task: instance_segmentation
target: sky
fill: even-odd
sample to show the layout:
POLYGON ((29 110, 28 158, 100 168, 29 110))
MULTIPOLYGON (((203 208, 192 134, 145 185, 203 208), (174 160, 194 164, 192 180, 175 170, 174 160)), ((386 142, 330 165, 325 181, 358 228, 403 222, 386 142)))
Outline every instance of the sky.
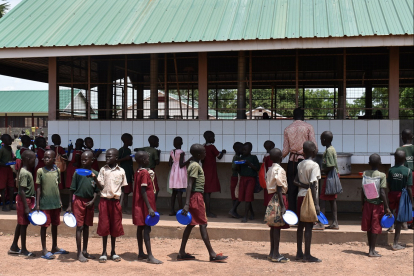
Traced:
MULTIPOLYGON (((15 90, 47 90, 48 88, 48 84, 46 83, 36 82, 22 79, 14 78, 2 75, 0 75, 0 91, 15 90)), ((21 2, 21 0, 7 0, 7 1, 10 5, 10 9, 11 9, 21 2)), ((0 4, 4 2, 0 0, 0 4)))

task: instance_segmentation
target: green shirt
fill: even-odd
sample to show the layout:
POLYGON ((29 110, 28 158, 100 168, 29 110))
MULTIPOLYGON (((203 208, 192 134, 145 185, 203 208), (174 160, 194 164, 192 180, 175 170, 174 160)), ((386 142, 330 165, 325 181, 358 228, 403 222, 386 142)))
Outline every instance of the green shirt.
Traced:
POLYGON ((205 179, 204 172, 202 168, 199 164, 198 162, 192 161, 191 161, 189 166, 187 169, 187 174, 189 178, 191 177, 196 179, 192 186, 192 192, 199 192, 203 193, 204 191, 205 179))
MULTIPOLYGON (((94 195, 94 193, 99 193, 100 191, 99 187, 98 186, 95 181, 91 177, 83 176, 80 175, 75 172, 73 176, 72 181, 70 188, 71 191, 74 191, 74 195, 87 199, 92 199, 94 195)), ((92 169, 92 172, 97 176, 98 176, 98 172, 92 169)))
POLYGON ((412 145, 408 145, 410 146, 405 146, 398 148, 397 149, 397 150, 401 150, 405 152, 406 156, 406 161, 404 165, 405 166, 412 170, 414 170, 414 146, 412 145))
POLYGON ((56 166, 53 171, 49 171, 44 167, 38 169, 37 174, 36 183, 40 185, 41 190, 40 201, 40 210, 49 210, 61 208, 59 188, 58 185, 61 180, 61 175, 60 171, 56 166))
POLYGON ((338 173, 337 158, 337 154, 335 149, 333 146, 329 146, 325 151, 323 155, 322 168, 323 169, 325 169, 331 167, 335 167, 335 168, 338 173))
POLYGON ((7 163, 11 161, 12 159, 12 152, 9 150, 4 146, 0 148, 0 163, 6 164, 7 163))
POLYGON ((34 197, 35 195, 34 182, 33 178, 32 173, 23 168, 20 169, 19 178, 19 190, 20 188, 21 187, 26 188, 25 191, 25 195, 27 198, 30 197, 34 197))
POLYGON ((20 149, 19 148, 16 152, 16 159, 21 159, 20 149))
MULTIPOLYGON (((380 187, 381 189, 385 189, 387 188, 387 184, 386 177, 385 173, 380 172, 377 170, 368 170, 364 172, 365 175, 369 177, 380 177, 380 187)), ((378 205, 383 203, 383 202, 380 195, 378 198, 374 199, 367 199, 365 196, 365 201, 369 202, 370 203, 378 205)))
POLYGON ((412 171, 408 168, 404 166, 394 166, 389 169, 387 180, 389 185, 390 192, 391 191, 400 191, 407 186, 411 186, 413 185, 412 180, 412 171))
MULTIPOLYGON (((246 163, 240 165, 240 173, 239 171, 240 176, 255 177, 257 177, 257 171, 248 166, 246 163)), ((256 155, 250 155, 248 156, 242 156, 241 155, 240 160, 245 160, 250 162, 254 166, 258 169, 260 168, 260 163, 256 155)))
POLYGON ((234 155, 232 161, 232 166, 231 164, 232 170, 232 176, 236 176, 237 178, 238 174, 237 165, 233 162, 240 160, 240 156, 236 155, 234 155))
POLYGON ((150 147, 146 147, 138 149, 140 151, 145 151, 149 153, 149 168, 154 169, 156 165, 156 161, 160 160, 159 159, 158 152, 156 148, 150 147))
MULTIPOLYGON (((127 183, 132 183, 133 181, 133 177, 134 173, 133 168, 133 163, 132 159, 130 160, 128 160, 120 162, 119 166, 124 169, 126 175, 127 183)), ((131 151, 129 148, 125 148, 123 147, 119 149, 119 159, 121 159, 123 158, 131 155, 131 151)))

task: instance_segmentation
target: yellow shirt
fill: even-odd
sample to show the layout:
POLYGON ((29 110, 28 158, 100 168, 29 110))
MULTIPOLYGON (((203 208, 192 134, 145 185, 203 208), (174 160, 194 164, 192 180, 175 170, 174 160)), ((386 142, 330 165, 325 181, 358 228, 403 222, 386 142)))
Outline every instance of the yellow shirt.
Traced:
POLYGON ((287 193, 288 189, 286 174, 285 170, 278 164, 277 163, 273 163, 272 167, 269 168, 266 174, 266 183, 267 189, 269 194, 274 194, 277 190, 277 186, 281 186, 282 188, 282 193, 285 194, 287 193))
POLYGON ((125 172, 122 168, 117 165, 113 168, 111 168, 107 165, 103 166, 98 175, 98 181, 104 186, 101 192, 101 197, 110 199, 114 198, 119 199, 122 193, 121 187, 128 185, 125 172))

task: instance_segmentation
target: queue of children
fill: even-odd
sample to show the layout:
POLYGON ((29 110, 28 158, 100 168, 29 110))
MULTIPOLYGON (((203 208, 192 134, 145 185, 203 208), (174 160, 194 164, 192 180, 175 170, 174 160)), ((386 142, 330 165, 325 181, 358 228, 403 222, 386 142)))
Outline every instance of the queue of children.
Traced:
MULTIPOLYGON (((60 223, 60 213, 62 205, 59 189, 70 188, 68 213, 72 211, 77 221, 76 234, 77 256, 79 261, 84 262, 95 258, 87 252, 89 227, 93 225, 94 204, 99 197, 98 235, 102 236, 103 250, 98 262, 104 263, 108 260, 107 243, 109 234, 111 238, 111 250, 109 258, 114 261, 122 260, 115 252, 116 238, 123 235, 122 214, 128 208, 128 195, 133 192, 132 205, 133 224, 137 226, 138 258, 156 264, 162 263, 152 255, 150 239, 151 227, 145 224, 145 217, 155 215, 157 197, 159 190, 157 178, 154 170, 160 161, 159 139, 153 135, 148 138, 149 146, 134 149, 138 169, 134 172, 130 147, 133 141, 132 135, 126 133, 121 136, 123 148, 106 150, 106 166, 97 169, 97 159, 101 151, 93 151, 93 138, 77 139, 74 148, 70 144, 67 154, 60 145, 61 141, 59 134, 52 135, 53 146, 47 147, 45 138, 39 137, 35 140, 37 159, 30 147, 30 137, 21 136, 22 145, 20 149, 21 162, 17 179, 18 194, 16 198, 17 224, 13 243, 9 250, 9 254, 20 254, 35 257, 26 247, 26 230, 29 223, 27 216, 31 209, 42 210, 48 219, 41 229, 42 258, 50 260, 57 254, 69 254, 57 246, 57 230, 60 223), (49 252, 46 247, 46 229, 52 224, 52 247, 49 252), (87 177, 76 174, 78 168, 90 169, 93 173, 87 177), (57 157, 67 163, 57 166, 57 157), (66 175, 65 182, 62 176, 63 170, 66 175), (142 250, 145 243, 147 254, 142 250), (17 244, 21 238, 21 249, 17 244), (71 153, 71 160, 67 161, 71 153)), ((185 228, 177 260, 191 260, 195 257, 185 252, 186 243, 194 226, 199 224, 201 236, 207 248, 211 261, 224 261, 228 257, 214 253, 207 234, 207 217, 217 217, 211 210, 210 203, 211 193, 220 191, 216 160, 222 158, 226 151, 219 152, 214 145, 215 140, 213 131, 205 131, 204 135, 205 145, 193 144, 190 149, 191 157, 186 160, 181 137, 176 137, 173 142, 174 149, 170 152, 168 186, 172 190, 170 215, 175 215, 175 202, 177 198, 179 209, 192 214, 192 222, 185 228), (182 196, 185 191, 187 195, 185 205, 182 196)), ((317 145, 310 140, 303 143, 303 159, 299 163, 293 184, 298 187, 296 212, 298 219, 296 260, 307 262, 318 262, 322 261, 310 254, 312 230, 339 229, 335 194, 325 194, 327 182, 325 178, 319 195, 318 188, 321 172, 338 174, 336 151, 332 145, 333 135, 329 130, 321 134, 321 144, 326 147, 321 167, 313 160, 317 153, 317 145), (318 221, 317 215, 325 210, 325 201, 329 201, 334 222, 326 228, 318 221), (303 233, 305 238, 305 251, 302 250, 303 233)), ((413 157, 412 132, 406 128, 402 134, 404 145, 395 152, 395 165, 388 171, 388 176, 378 170, 382 160, 378 154, 371 155, 368 162, 372 169, 363 172, 363 179, 369 178, 377 184, 377 198, 372 198, 362 193, 363 215, 361 229, 367 232, 370 258, 381 256, 375 249, 377 235, 383 231, 379 221, 384 214, 398 216, 401 195, 406 191, 413 204, 413 157)), ((271 246, 268 260, 284 263, 290 260, 279 253, 280 231, 290 227, 281 218, 289 207, 286 196, 289 192, 285 170, 280 165, 283 158, 282 151, 271 141, 265 141, 264 146, 266 153, 263 160, 266 183, 264 202, 267 207, 265 221, 269 225, 271 246)), ((233 147, 235 154, 233 158, 230 185, 233 206, 228 215, 235 218, 242 218, 242 223, 254 219, 252 203, 260 165, 257 156, 251 154, 253 146, 250 142, 242 143, 236 142, 233 147), (244 215, 240 216, 236 208, 244 201, 244 215)), ((8 186, 10 203, 15 187, 12 171, 6 164, 15 158, 11 148, 12 138, 6 134, 1 137, 3 146, 0 150, 0 188, 5 212, 5 191, 8 186)), ((403 222, 397 219, 395 225, 395 238, 391 249, 400 250, 405 247, 398 243, 403 222)))

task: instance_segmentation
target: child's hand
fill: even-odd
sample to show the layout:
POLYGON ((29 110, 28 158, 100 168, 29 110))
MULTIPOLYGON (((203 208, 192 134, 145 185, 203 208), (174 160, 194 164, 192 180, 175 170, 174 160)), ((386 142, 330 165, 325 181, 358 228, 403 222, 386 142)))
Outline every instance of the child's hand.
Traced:
POLYGON ((226 150, 224 148, 222 151, 222 154, 226 154, 226 150))
POLYGON ((155 215, 155 213, 153 209, 151 208, 149 208, 148 211, 149 211, 149 215, 152 217, 156 216, 155 215))
POLYGON ((316 205, 315 207, 317 215, 320 215, 320 209, 319 205, 316 205))
POLYGON ((390 209, 388 207, 385 211, 385 212, 387 216, 391 216, 392 214, 390 209))
POLYGON ((96 176, 92 171, 91 174, 86 177, 90 178, 96 178, 96 176))
POLYGON ((281 213, 283 216, 286 212, 286 208, 287 207, 283 206, 281 208, 281 213))
POLYGON ((67 207, 66 212, 71 213, 72 213, 71 203, 70 205, 69 203, 68 209, 67 207))
POLYGON ((37 203, 36 207, 36 211, 39 212, 40 211, 40 207, 37 203))
POLYGON ((182 210, 182 215, 186 216, 188 212, 189 208, 190 207, 186 204, 182 210))
POLYGON ((87 201, 86 206, 88 208, 93 208, 94 204, 94 201, 92 200, 88 202, 87 201))

